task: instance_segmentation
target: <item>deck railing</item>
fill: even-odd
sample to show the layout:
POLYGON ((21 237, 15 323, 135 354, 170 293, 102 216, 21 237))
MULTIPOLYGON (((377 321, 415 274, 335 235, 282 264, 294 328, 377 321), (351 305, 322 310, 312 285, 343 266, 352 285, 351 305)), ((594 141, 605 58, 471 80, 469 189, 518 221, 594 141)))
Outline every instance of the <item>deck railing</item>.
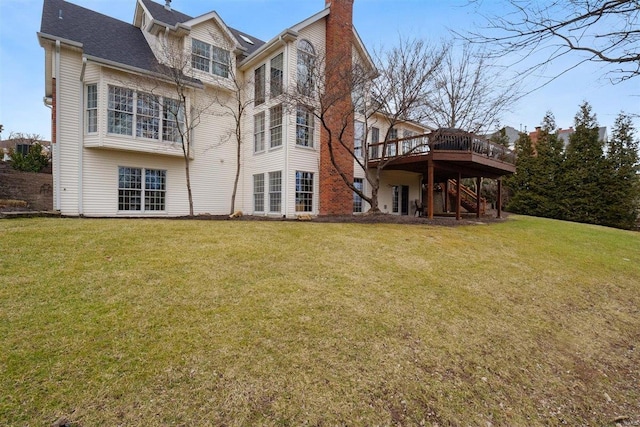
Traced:
POLYGON ((505 147, 470 133, 459 131, 438 130, 429 134, 425 134, 373 144, 369 144, 369 159, 374 161, 398 157, 422 155, 435 151, 442 151, 471 152, 511 164, 515 164, 516 157, 513 151, 505 147))

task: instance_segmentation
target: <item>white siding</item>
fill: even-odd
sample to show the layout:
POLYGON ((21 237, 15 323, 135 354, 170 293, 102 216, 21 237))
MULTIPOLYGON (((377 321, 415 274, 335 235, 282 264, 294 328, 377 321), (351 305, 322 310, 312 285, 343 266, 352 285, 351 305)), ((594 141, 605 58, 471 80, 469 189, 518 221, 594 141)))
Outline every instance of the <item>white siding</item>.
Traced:
POLYGON ((60 74, 56 82, 59 97, 56 101, 60 119, 57 125, 60 138, 57 142, 60 159, 60 210, 63 215, 78 215, 78 194, 79 138, 78 122, 80 114, 81 89, 80 76, 82 63, 80 54, 61 47, 60 74))

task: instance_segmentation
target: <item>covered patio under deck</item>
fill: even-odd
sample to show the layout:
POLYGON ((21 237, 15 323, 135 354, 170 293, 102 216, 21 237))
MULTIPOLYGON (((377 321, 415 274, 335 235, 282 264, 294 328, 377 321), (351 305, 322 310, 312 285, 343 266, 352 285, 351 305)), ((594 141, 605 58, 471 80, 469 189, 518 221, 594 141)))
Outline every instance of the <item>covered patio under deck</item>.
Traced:
MULTIPOLYGON (((439 129, 430 133, 369 145, 369 168, 375 168, 382 162, 389 162, 384 166, 384 170, 401 170, 422 174, 424 184, 423 197, 424 213, 431 219, 434 215, 434 189, 437 184, 444 184, 445 194, 449 194, 449 182, 455 183, 455 210, 457 219, 461 219, 461 207, 463 203, 463 191, 461 183, 462 178, 476 178, 475 212, 478 218, 481 213, 481 178, 489 178, 496 179, 498 184, 497 203, 497 215, 501 218, 501 209, 502 177, 514 173, 516 156, 512 150, 470 133, 456 129, 439 129)), ((449 197, 445 197, 445 211, 448 210, 447 201, 449 197)))

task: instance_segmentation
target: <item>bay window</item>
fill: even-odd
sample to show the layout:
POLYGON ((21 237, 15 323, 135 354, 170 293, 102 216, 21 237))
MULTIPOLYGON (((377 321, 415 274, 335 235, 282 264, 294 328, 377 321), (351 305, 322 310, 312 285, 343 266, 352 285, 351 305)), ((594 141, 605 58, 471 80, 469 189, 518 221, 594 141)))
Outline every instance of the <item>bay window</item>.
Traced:
MULTIPOLYGON (((181 138, 179 127, 184 126, 184 106, 177 100, 134 90, 110 85, 108 91, 107 132, 111 134, 125 135, 168 142, 180 142, 181 138), (133 131, 134 127, 136 131, 134 136, 133 131)), ((91 118, 88 112, 87 121, 91 118)))

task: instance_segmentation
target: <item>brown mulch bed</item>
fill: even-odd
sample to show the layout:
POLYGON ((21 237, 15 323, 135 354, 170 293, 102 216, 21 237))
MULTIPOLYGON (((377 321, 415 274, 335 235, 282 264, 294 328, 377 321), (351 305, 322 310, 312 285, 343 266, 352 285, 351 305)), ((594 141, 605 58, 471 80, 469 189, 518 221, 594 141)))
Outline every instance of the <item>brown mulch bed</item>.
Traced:
POLYGON ((200 215, 192 217, 181 217, 176 219, 215 220, 248 221, 293 221, 319 223, 349 223, 372 224, 407 224, 428 225, 447 226, 478 225, 504 222, 508 217, 508 213, 502 212, 502 218, 497 218, 495 212, 491 212, 478 218, 473 214, 464 214, 460 220, 456 220, 455 216, 436 216, 432 219, 405 215, 377 214, 350 215, 338 216, 320 216, 314 217, 310 220, 302 221, 295 218, 283 218, 264 216, 259 216, 245 215, 241 217, 232 219, 228 216, 212 215, 200 215))

